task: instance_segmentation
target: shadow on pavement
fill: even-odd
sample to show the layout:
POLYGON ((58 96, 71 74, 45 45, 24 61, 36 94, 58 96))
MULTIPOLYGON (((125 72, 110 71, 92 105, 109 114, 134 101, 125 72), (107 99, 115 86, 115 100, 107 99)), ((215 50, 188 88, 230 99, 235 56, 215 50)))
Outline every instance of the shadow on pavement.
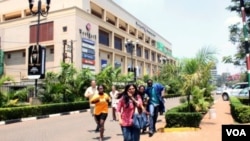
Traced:
MULTIPOLYGON (((104 137, 103 139, 104 141, 107 140, 111 139, 111 137, 104 137)), ((97 138, 92 138, 95 140, 99 140, 100 137, 95 137, 97 138)))

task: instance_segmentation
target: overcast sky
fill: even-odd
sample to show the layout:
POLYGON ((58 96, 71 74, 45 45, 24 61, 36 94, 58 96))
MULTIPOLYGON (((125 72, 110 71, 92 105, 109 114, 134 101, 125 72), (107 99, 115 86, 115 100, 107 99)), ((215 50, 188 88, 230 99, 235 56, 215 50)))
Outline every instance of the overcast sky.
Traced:
MULTIPOLYGON (((170 42, 172 43, 172 52, 174 57, 181 58, 190 58, 195 56, 199 49, 205 46, 208 46, 216 49, 218 53, 218 60, 221 62, 223 56, 233 55, 236 51, 236 45, 231 44, 229 41, 229 33, 228 26, 233 23, 241 21, 241 19, 234 13, 227 10, 226 11, 226 7, 230 5, 230 0, 162 0, 112 0, 114 1, 130 13, 136 17, 170 42)), ((236 67, 232 65, 219 63, 218 66, 218 74, 225 72, 236 73, 240 72, 240 68, 236 67)))

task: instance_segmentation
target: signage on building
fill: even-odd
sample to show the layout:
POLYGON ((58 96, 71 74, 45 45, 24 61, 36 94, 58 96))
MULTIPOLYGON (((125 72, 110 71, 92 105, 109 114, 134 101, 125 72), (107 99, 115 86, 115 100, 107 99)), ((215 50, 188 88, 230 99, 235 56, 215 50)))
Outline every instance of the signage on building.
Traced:
POLYGON ((28 78, 30 79, 34 79, 45 78, 45 72, 46 56, 46 48, 41 46, 42 45, 31 45, 28 50, 28 78))
MULTIPOLYGON (((82 38, 82 53, 81 51, 82 55, 82 68, 89 68, 94 71, 95 69, 95 48, 94 44, 95 46, 95 41, 93 41, 90 39, 86 38, 82 38)), ((86 30, 89 32, 91 29, 91 25, 89 24, 86 25, 86 30)))
POLYGON ((156 44, 156 48, 163 53, 168 56, 172 56, 172 52, 170 52, 170 51, 166 49, 165 45, 162 43, 157 41, 156 44))
POLYGON ((95 56, 92 54, 88 54, 83 52, 82 54, 82 58, 88 59, 91 60, 95 60, 95 56))
POLYGON ((137 26, 145 32, 149 34, 154 37, 157 36, 153 33, 154 32, 148 29, 148 28, 141 24, 136 21, 136 26, 137 26))
POLYGON ((101 62, 101 70, 103 70, 107 65, 107 60, 102 59, 101 62))
POLYGON ((94 49, 94 45, 92 45, 82 42, 82 47, 92 49, 94 49))
POLYGON ((82 68, 86 68, 85 69, 87 68, 93 71, 95 70, 95 66, 86 64, 84 64, 83 63, 82 68))
POLYGON ((87 23, 84 30, 81 29, 79 30, 81 35, 86 38, 96 40, 97 39, 97 35, 95 35, 91 34, 90 30, 91 32, 91 24, 89 23, 87 23))
POLYGON ((82 47, 82 52, 90 54, 94 54, 93 55, 95 54, 95 50, 94 49, 90 49, 88 48, 82 47))
POLYGON ((89 44, 90 45, 95 45, 95 42, 86 38, 82 38, 82 42, 85 43, 89 44))
POLYGON ((95 64, 95 60, 84 59, 83 57, 82 62, 84 64, 96 65, 95 64))

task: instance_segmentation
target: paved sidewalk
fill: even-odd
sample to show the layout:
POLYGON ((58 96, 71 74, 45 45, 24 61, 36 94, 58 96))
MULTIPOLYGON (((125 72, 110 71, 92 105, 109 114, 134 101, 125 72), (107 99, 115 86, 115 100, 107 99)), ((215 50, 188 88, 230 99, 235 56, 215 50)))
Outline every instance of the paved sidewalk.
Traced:
MULTIPOLYGON (((159 132, 155 133, 152 137, 148 137, 148 134, 145 134, 141 135, 141 141, 163 141, 167 140, 172 141, 220 141, 222 138, 222 134, 221 132, 223 123, 224 124, 231 124, 235 123, 230 113, 230 108, 229 101, 224 101, 220 98, 218 98, 215 102, 215 104, 211 107, 214 108, 216 113, 216 117, 214 118, 210 118, 209 116, 209 112, 205 115, 200 125, 200 130, 192 131, 185 131, 165 132, 166 133, 159 132)), ((159 122, 157 124, 157 129, 161 128, 165 126, 165 121, 164 116, 160 116, 159 118, 159 122)))

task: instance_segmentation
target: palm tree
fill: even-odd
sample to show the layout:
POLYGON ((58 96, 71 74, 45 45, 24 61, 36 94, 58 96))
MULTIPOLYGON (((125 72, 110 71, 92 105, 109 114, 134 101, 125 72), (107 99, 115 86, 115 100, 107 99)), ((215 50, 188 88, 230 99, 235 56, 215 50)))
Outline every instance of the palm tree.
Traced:
POLYGON ((43 86, 43 89, 39 91, 38 96, 40 100, 44 103, 51 103, 55 102, 60 103, 58 102, 63 102, 63 97, 64 87, 63 85, 59 83, 58 76, 58 74, 53 72, 47 72, 46 75, 43 86))
POLYGON ((69 101, 73 101, 74 99, 74 94, 76 93, 73 93, 73 92, 75 88, 73 87, 72 87, 74 83, 75 79, 75 78, 77 71, 74 67, 73 64, 61 63, 61 67, 62 69, 60 73, 59 72, 58 77, 59 83, 63 85, 64 89, 63 96, 63 100, 64 102, 69 101))
MULTIPOLYGON (((186 92, 187 96, 188 103, 189 107, 189 112, 190 110, 190 95, 192 95, 192 92, 195 86, 197 86, 201 88, 210 88, 209 83, 209 82, 211 78, 211 74, 210 72, 214 65, 217 61, 218 60, 214 57, 217 51, 209 47, 204 47, 200 49, 196 55, 196 57, 194 58, 184 60, 184 65, 182 69, 182 77, 184 80, 183 90, 186 92)), ((211 90, 206 92, 210 94, 211 90)))
POLYGON ((121 68, 120 67, 115 69, 110 65, 109 65, 105 67, 101 72, 96 75, 96 79, 97 83, 102 84, 106 87, 106 91, 110 91, 111 89, 112 84, 113 86, 113 82, 119 82, 119 79, 118 79, 121 72, 121 68))
POLYGON ((73 91, 77 97, 78 96, 79 98, 83 98, 84 100, 84 96, 83 95, 85 91, 89 85, 91 80, 93 80, 95 76, 94 75, 91 71, 91 70, 87 68, 85 69, 81 69, 77 74, 75 78, 75 80, 73 86, 74 87, 73 91))
POLYGON ((161 69, 160 70, 159 76, 158 78, 158 82, 162 83, 163 85, 167 85, 168 88, 167 91, 168 94, 173 94, 180 93, 180 90, 179 92, 181 85, 182 87, 182 81, 180 76, 181 70, 180 72, 181 68, 181 65, 178 63, 174 64, 167 64, 163 65, 161 69))

